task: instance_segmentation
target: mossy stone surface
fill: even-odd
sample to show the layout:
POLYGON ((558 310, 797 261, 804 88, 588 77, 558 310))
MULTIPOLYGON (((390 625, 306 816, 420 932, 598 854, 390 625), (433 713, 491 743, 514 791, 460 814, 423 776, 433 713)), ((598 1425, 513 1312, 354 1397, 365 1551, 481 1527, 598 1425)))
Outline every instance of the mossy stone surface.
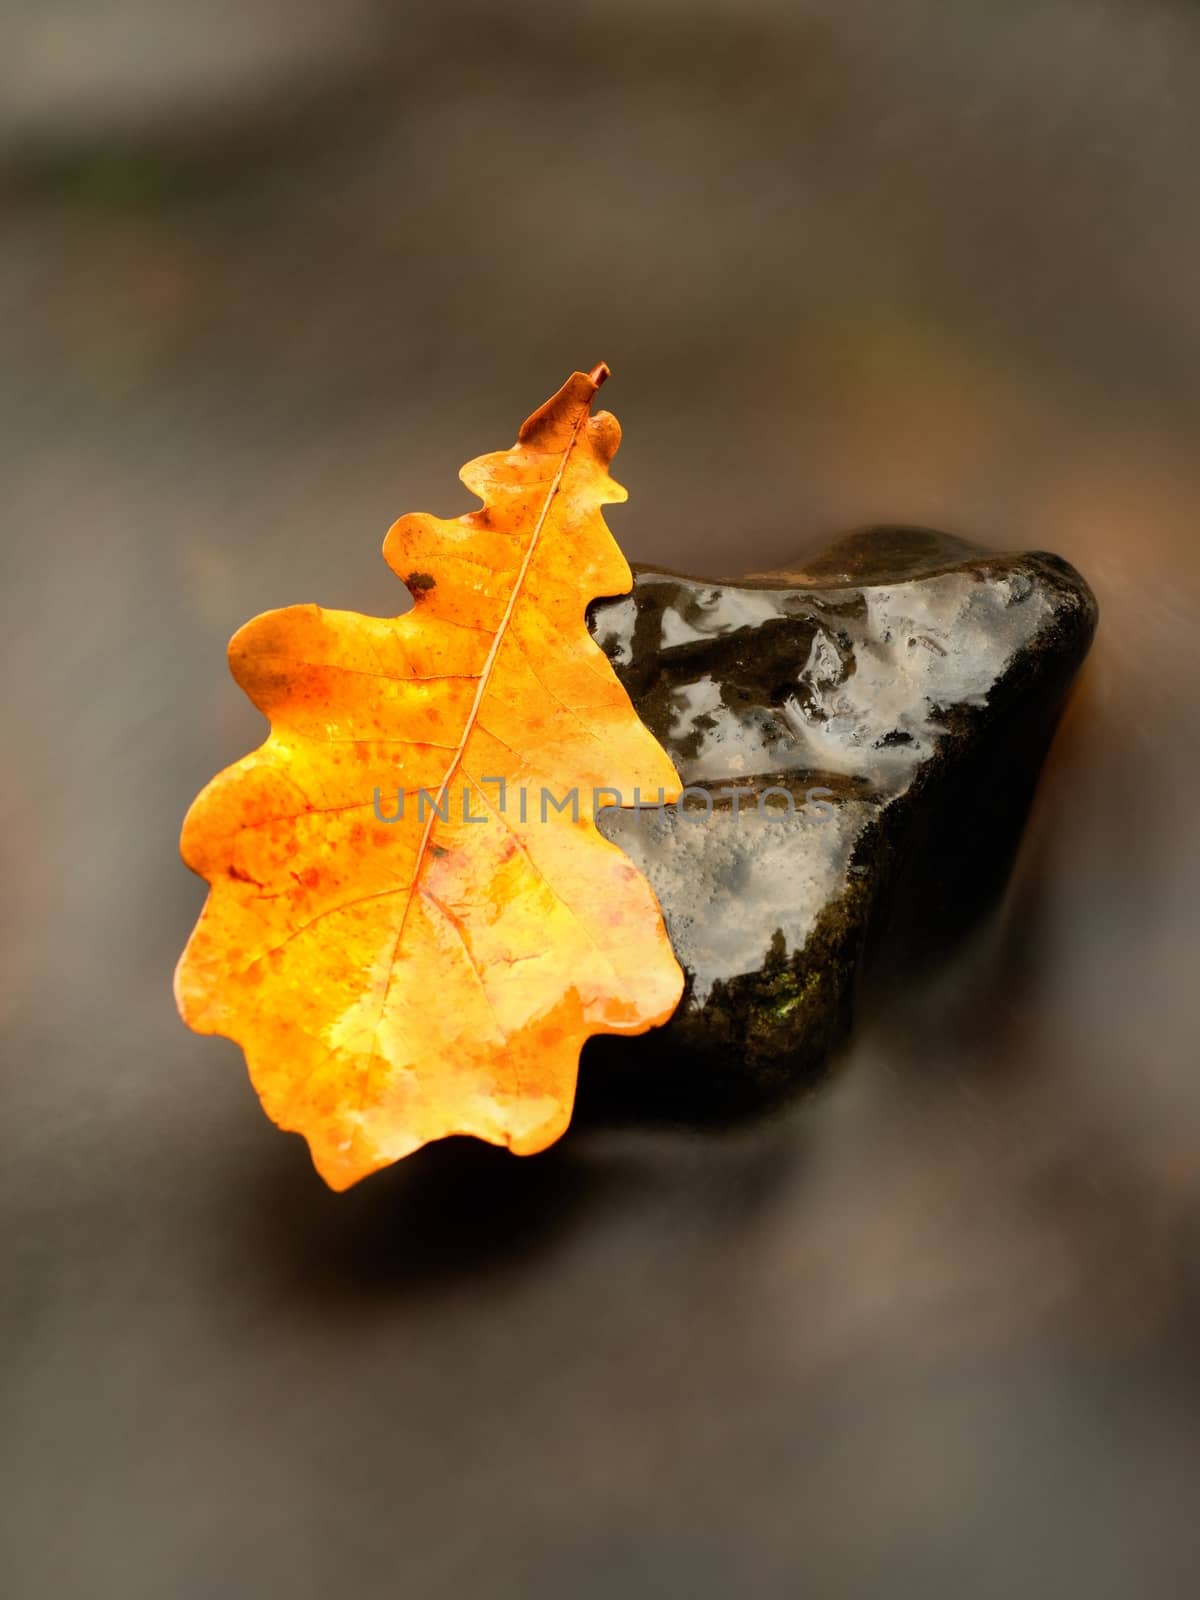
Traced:
POLYGON ((674 1115, 760 1102, 815 1078, 850 1028, 863 978, 921 967, 954 943, 991 907, 1006 879, 1042 759, 1098 620, 1086 581, 1065 562, 1047 553, 993 553, 924 529, 878 528, 847 536, 806 567, 715 582, 649 568, 636 569, 632 594, 592 605, 588 621, 643 718, 671 754, 689 791, 680 805, 612 808, 600 813, 600 829, 630 855, 654 886, 688 983, 679 1009, 667 1027, 617 1048, 594 1040, 581 1083, 582 1106, 625 1095, 674 1115))

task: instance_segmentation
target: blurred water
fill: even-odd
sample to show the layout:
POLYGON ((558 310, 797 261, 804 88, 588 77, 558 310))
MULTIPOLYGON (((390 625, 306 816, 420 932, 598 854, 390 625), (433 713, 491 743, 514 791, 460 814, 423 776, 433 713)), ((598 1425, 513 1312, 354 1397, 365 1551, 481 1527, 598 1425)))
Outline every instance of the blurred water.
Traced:
POLYGON ((3 599, 2 921, 5 1550, 14 1595, 816 1593, 823 1596, 1185 1593, 1194 1584, 1200 1243, 1197 735, 1200 16, 1185 4, 888 0, 811 3, 357 7, 8 3, 0 12, 0 577, 3 599), (930 523, 998 544, 1054 548, 1080 566, 1101 599, 1101 636, 1044 781, 1005 915, 940 979, 868 1023, 829 1089, 773 1121, 723 1137, 590 1130, 531 1162, 445 1146, 341 1198, 323 1193, 300 1146, 261 1119, 234 1046, 189 1036, 175 1020, 168 975, 203 896, 175 856, 179 818, 202 782, 258 739, 261 722, 224 674, 225 638, 257 610, 305 599, 383 613, 398 603, 377 545, 401 510, 459 511, 458 464, 500 444, 568 371, 606 358, 626 439, 617 468, 632 497, 610 520, 631 557, 721 573, 780 564, 869 519, 930 523))

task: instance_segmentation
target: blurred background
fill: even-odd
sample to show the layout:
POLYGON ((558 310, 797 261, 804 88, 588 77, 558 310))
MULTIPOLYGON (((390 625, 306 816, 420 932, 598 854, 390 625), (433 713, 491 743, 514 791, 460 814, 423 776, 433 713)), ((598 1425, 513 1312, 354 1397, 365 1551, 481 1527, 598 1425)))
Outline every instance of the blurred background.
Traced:
POLYGON ((1197 983, 1200 396, 1200 11, 1168 0, 671 0, 414 6, 365 0, 0 0, 0 592, 3 602, 0 1175, 0 1531, 9 1595, 26 1597, 787 1595, 1108 1597, 1191 1592, 1200 1558, 1200 987, 1197 983), (720 575, 786 562, 871 519, 932 524, 997 546, 1052 548, 1079 566, 1100 597, 1101 634, 1049 764, 1004 913, 939 977, 867 1020, 829 1085, 784 1113, 724 1135, 590 1127, 527 1162, 451 1141, 338 1198, 260 1114, 234 1045, 190 1036, 174 1016, 169 975, 204 895, 176 858, 179 820, 200 785, 262 736, 223 663, 228 634, 258 610, 307 599, 384 614, 399 605, 378 544, 403 510, 462 511, 459 464, 510 441, 521 418, 569 373, 606 359, 625 436, 612 527, 631 557, 720 575))

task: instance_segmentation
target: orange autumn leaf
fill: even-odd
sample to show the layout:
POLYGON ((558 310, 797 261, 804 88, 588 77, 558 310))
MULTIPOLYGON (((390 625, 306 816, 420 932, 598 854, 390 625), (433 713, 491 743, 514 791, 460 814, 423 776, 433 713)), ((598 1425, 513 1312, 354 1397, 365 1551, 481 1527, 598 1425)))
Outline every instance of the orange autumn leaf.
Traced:
POLYGON ((189 811, 181 838, 184 861, 209 882, 211 894, 175 973, 178 1008, 191 1028, 236 1039, 268 1116, 307 1138, 317 1170, 338 1190, 438 1137, 465 1133, 530 1154, 558 1139, 570 1120, 580 1048, 591 1033, 639 1033, 671 1016, 683 985, 650 885, 593 823, 593 791, 675 800, 681 788, 670 759, 642 723, 584 621, 589 600, 629 590, 632 573, 605 526, 600 507, 626 498, 607 471, 621 434, 611 414, 589 415, 604 367, 578 374, 524 423, 513 449, 475 459, 460 475, 484 506, 453 521, 410 514, 391 527, 383 554, 416 599, 408 614, 383 619, 300 604, 254 618, 230 642, 232 674, 272 724, 266 743, 210 782, 189 811))

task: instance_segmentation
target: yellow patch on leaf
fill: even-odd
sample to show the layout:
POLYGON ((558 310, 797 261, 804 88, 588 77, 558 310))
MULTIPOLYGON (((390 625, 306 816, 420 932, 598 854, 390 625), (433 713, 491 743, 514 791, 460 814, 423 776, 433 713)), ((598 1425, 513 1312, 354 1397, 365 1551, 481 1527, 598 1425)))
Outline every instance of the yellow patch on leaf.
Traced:
POLYGON ((382 619, 301 604, 255 618, 230 643, 232 674, 272 724, 265 744, 210 782, 189 811, 181 837, 184 861, 211 884, 209 897, 175 974, 178 1009, 191 1028, 236 1039, 268 1116, 307 1139, 318 1171, 337 1190, 443 1136, 467 1133, 527 1155, 558 1139, 570 1120, 580 1048, 591 1033, 641 1033, 672 1015, 684 982, 649 884, 593 824, 593 791, 616 789, 624 800, 677 799, 681 784, 668 756, 643 724, 584 622, 589 600, 630 590, 632 573, 604 524, 600 507, 626 498, 607 471, 621 434, 612 415, 589 413, 605 368, 575 375, 523 425, 513 449, 474 460, 460 474, 483 508, 451 521, 410 514, 391 527, 383 554, 416 599, 408 614, 382 619))

